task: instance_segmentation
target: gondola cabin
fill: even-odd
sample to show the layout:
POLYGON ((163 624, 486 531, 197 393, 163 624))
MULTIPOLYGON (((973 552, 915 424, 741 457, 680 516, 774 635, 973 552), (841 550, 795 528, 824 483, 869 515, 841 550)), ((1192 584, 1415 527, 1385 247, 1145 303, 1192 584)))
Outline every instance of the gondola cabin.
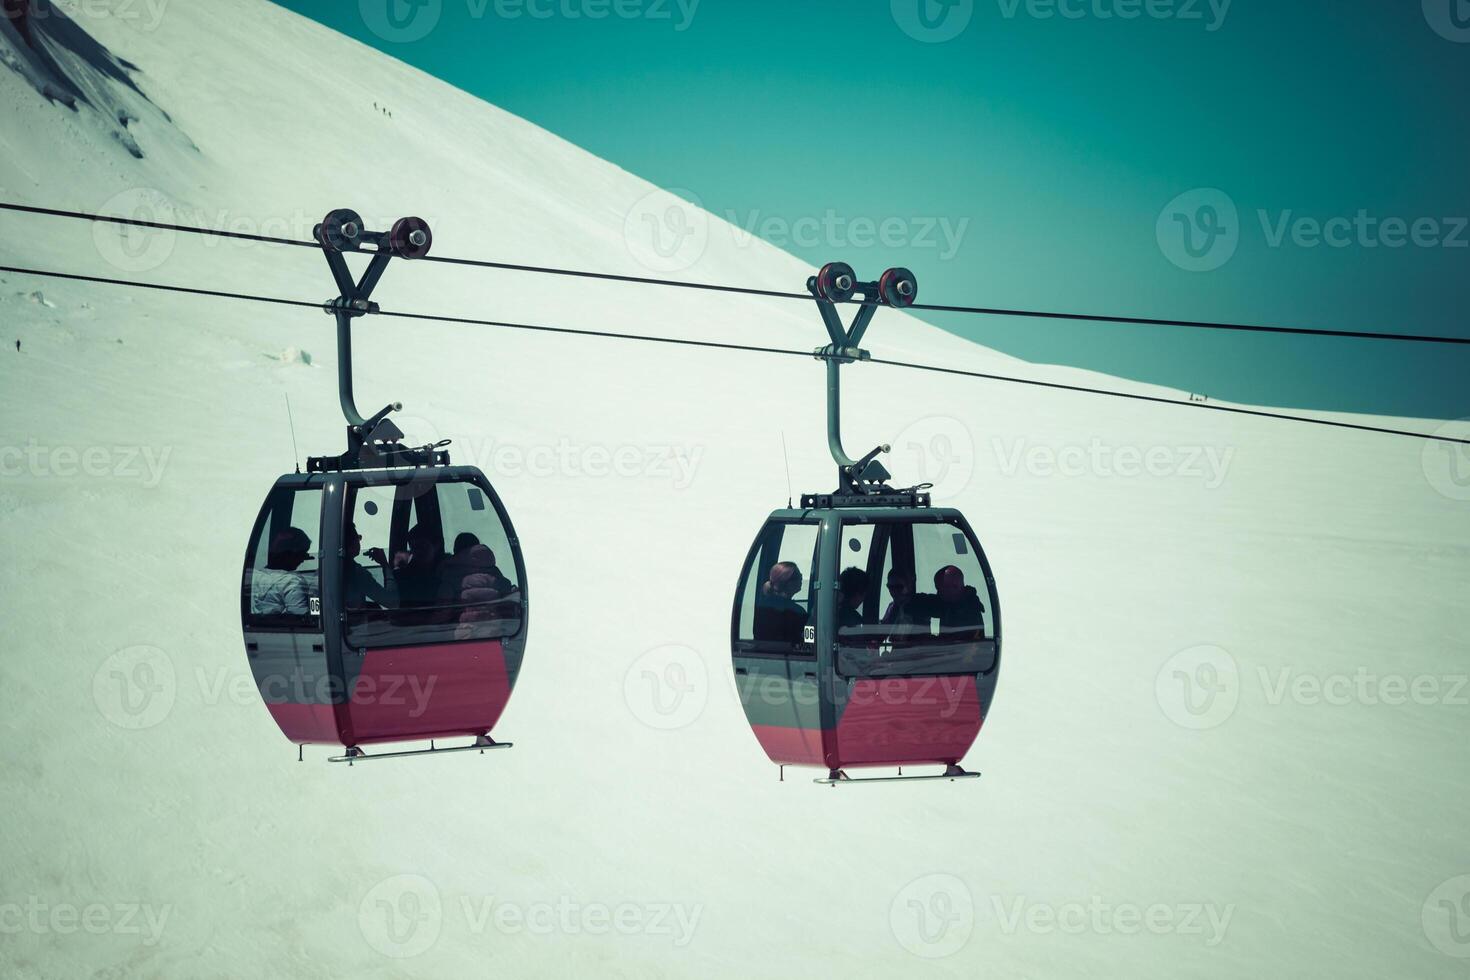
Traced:
POLYGON ((519 544, 502 503, 482 473, 474 467, 446 466, 293 474, 278 479, 262 507, 248 542, 240 600, 246 652, 260 695, 283 734, 293 742, 359 746, 380 742, 465 736, 486 740, 506 705, 520 670, 526 637, 525 568, 519 544))
POLYGON ((378 310, 370 298, 392 258, 423 259, 433 243, 430 227, 418 217, 400 218, 387 233, 368 231, 356 211, 331 211, 314 232, 341 295, 323 305, 336 318, 339 401, 347 426, 347 451, 335 457, 309 457, 306 472, 281 476, 271 489, 249 535, 241 582, 240 607, 246 653, 260 695, 279 728, 291 742, 342 745, 347 751, 331 761, 507 747, 490 737, 520 673, 527 632, 526 571, 520 545, 502 502, 479 468, 451 465, 445 442, 419 447, 404 446, 402 431, 387 417, 402 406, 392 402, 369 418, 360 415, 353 396, 351 320, 378 310), (428 750, 365 754, 363 744, 430 739, 428 750), (354 276, 343 258, 345 252, 365 252, 372 257, 362 274, 354 276), (472 736, 468 746, 437 748, 433 739, 472 736))
POLYGON ((746 716, 767 757, 779 765, 817 766, 836 775, 849 768, 937 764, 955 770, 981 730, 995 691, 1000 651, 1000 608, 989 564, 976 536, 959 511, 921 506, 902 508, 857 506, 783 509, 772 513, 750 550, 737 589, 731 624, 734 675, 746 716))
POLYGON ((843 448, 840 429, 840 368, 870 359, 859 344, 879 307, 909 307, 917 297, 917 281, 906 268, 887 269, 876 281, 860 282, 850 265, 834 261, 806 282, 831 341, 813 353, 827 369, 827 442, 838 472, 835 492, 803 495, 800 507, 773 512, 750 549, 737 586, 731 624, 733 670, 745 715, 768 758, 780 764, 825 767, 829 785, 852 780, 846 769, 896 766, 898 775, 860 778, 964 778, 960 762, 979 734, 994 695, 1000 656, 1000 611, 993 573, 978 540, 960 511, 933 507, 926 485, 895 490, 877 457, 890 449, 885 444, 854 460, 843 448), (902 776, 903 765, 943 765, 942 775, 902 776), (841 322, 839 304, 857 305, 850 325, 841 322))

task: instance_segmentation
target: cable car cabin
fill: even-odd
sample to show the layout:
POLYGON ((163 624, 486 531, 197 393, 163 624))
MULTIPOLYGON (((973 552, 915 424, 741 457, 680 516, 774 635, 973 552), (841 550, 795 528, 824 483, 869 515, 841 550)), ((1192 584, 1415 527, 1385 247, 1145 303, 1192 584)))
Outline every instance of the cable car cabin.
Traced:
POLYGON ((813 508, 777 510, 769 517, 749 553, 737 590, 732 621, 732 647, 737 686, 748 721, 769 758, 777 764, 819 766, 830 770, 830 781, 845 779, 844 768, 943 764, 946 776, 970 775, 957 768, 983 726, 996 686, 1000 648, 1000 611, 990 567, 975 535, 959 511, 922 506, 830 506, 831 498, 803 498, 813 508))
POLYGON ((270 491, 250 537, 242 578, 241 611, 247 656, 261 696, 282 732, 293 742, 348 746, 347 759, 363 757, 360 744, 467 735, 481 748, 499 745, 487 737, 506 705, 520 669, 527 631, 525 570, 517 538, 501 502, 480 470, 468 465, 318 472, 282 476, 270 491))

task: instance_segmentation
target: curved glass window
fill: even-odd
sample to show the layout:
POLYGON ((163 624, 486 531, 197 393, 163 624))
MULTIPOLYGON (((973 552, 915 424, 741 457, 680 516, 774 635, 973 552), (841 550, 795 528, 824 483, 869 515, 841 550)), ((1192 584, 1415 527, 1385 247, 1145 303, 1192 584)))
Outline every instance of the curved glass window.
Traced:
POLYGON ((421 478, 385 485, 347 488, 342 591, 347 640, 351 645, 375 647, 503 638, 519 633, 522 621, 523 596, 505 522, 490 495, 472 481, 428 482, 421 478))
POLYGON ((898 520, 868 523, 844 522, 837 592, 838 671, 845 676, 858 677, 987 673, 995 666, 996 647, 990 625, 994 600, 977 553, 960 525, 947 522, 928 523, 898 520))
POLYGON ((319 549, 322 491, 318 488, 305 489, 278 487, 272 490, 258 519, 248 549, 242 585, 242 616, 246 630, 321 632, 321 597, 319 549))
POLYGON ((816 566, 818 525, 772 522, 763 529, 741 581, 734 645, 736 654, 757 654, 815 656, 815 631, 812 619, 811 579, 816 566))

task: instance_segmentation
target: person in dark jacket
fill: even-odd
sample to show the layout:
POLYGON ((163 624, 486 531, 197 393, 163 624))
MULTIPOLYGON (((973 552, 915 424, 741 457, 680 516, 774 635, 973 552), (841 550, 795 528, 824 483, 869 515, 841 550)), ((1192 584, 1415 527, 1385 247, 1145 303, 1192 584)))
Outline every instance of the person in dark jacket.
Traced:
POLYGON ((393 599, 385 583, 380 581, 384 574, 381 570, 386 567, 386 556, 382 548, 373 547, 364 552, 362 548, 362 537, 354 523, 348 523, 344 544, 346 555, 343 589, 345 607, 349 609, 375 608, 390 608, 393 604, 393 599), (357 560, 361 555, 367 558, 379 569, 377 573, 357 560))
MULTIPOLYGON (((443 572, 445 563, 442 540, 435 532, 421 524, 410 529, 406 537, 407 550, 395 554, 392 567, 401 609, 405 610, 439 605, 446 597, 443 572)), ((434 622, 432 614, 404 618, 405 623, 434 622)))
POLYGON ((940 625, 941 635, 957 643, 985 639, 984 617, 986 608, 975 587, 966 585, 962 570, 951 564, 940 569, 934 576, 936 595, 926 598, 940 625))
POLYGON ((916 643, 930 636, 931 604, 932 596, 916 593, 914 576, 908 571, 896 567, 889 570, 886 581, 891 601, 881 620, 881 624, 889 627, 888 639, 895 647, 916 643))
POLYGON ((753 630, 755 640, 796 644, 803 643, 803 632, 808 620, 808 610, 792 598, 802 590, 803 578, 800 568, 793 562, 778 562, 773 566, 755 601, 753 630))
POLYGON ((839 576, 838 584, 839 602, 837 622, 839 630, 862 626, 864 621, 862 607, 867 595, 869 577, 866 571, 854 565, 843 570, 839 576))

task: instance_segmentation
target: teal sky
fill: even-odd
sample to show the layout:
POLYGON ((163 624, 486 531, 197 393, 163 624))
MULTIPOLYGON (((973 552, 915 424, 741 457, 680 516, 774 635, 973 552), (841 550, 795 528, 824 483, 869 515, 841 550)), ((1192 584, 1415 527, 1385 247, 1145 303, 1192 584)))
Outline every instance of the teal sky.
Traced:
MULTIPOLYGON (((662 186, 692 190, 704 206, 814 263, 842 258, 867 275, 900 264, 917 272, 923 302, 1470 336, 1464 313, 1470 294, 1470 130, 1462 105, 1470 84, 1470 3, 1460 0, 928 0, 444 0, 281 0, 294 9, 522 116, 662 186), (863 239, 858 219, 898 228, 887 244, 863 239), (801 218, 827 223, 831 229, 797 241, 786 230, 801 218)), ((928 313, 932 323, 1029 361, 1069 364, 1244 402, 1441 418, 1470 416, 1470 348, 1248 335, 928 313)))

